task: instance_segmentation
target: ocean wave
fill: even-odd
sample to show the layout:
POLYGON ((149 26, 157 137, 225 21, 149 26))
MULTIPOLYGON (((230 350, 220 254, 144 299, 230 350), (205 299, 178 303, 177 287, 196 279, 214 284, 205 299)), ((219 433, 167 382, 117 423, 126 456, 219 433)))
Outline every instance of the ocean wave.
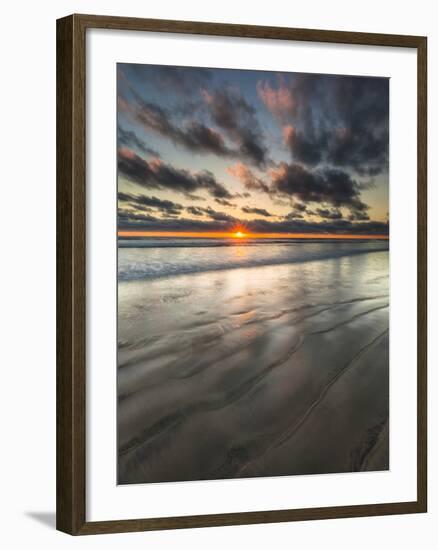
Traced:
POLYGON ((388 251, 389 246, 387 241, 335 242, 313 242, 275 243, 271 242, 271 247, 260 243, 232 245, 219 244, 195 246, 173 246, 169 242, 165 246, 131 247, 120 247, 118 253, 118 275, 119 281, 127 281, 165 277, 204 272, 243 268, 252 268, 273 265, 293 264, 314 261, 320 261, 362 254, 388 251))
MULTIPOLYGON (((292 239, 270 238, 257 239, 253 238, 249 239, 226 239, 204 238, 174 238, 170 239, 165 237, 160 238, 118 238, 118 248, 199 248, 232 247, 249 247, 279 245, 286 246, 290 246, 303 245, 303 239, 292 239)), ((322 243, 321 239, 316 239, 310 238, 305 240, 305 244, 316 243, 322 243)), ((366 243, 375 242, 368 239, 355 239, 355 243, 366 243)), ((323 240, 324 243, 339 243, 339 239, 328 239, 323 240)))

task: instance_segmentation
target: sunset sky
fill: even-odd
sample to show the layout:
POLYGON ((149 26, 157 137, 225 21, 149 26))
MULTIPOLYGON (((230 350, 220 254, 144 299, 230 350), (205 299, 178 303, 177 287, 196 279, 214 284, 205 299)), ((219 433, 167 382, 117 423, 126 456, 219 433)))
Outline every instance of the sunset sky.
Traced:
POLYGON ((320 75, 291 73, 118 64, 118 224, 120 234, 163 234, 210 235, 241 231, 249 235, 388 235, 389 80, 381 78, 320 75))

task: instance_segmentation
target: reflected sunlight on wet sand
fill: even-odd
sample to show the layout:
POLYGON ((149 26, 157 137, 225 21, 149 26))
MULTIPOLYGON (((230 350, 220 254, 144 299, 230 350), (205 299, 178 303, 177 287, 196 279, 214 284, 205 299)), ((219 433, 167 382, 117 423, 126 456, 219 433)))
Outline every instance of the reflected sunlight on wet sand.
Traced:
MULTIPOLYGON (((119 281, 118 354, 118 483, 131 483, 344 472, 388 469, 389 298, 388 287, 388 250, 297 263, 224 269, 141 280, 119 281)), ((236 246, 229 254, 244 265, 252 251, 248 248, 236 246)))

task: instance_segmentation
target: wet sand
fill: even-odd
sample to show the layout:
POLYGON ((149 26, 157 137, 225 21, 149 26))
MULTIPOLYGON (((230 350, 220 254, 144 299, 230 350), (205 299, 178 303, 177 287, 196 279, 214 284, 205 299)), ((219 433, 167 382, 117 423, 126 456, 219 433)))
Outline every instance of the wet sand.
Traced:
POLYGON ((119 282, 118 357, 118 480, 120 484, 262 476, 313 474, 389 469, 389 343, 388 251, 286 265, 241 268, 143 280, 119 282))

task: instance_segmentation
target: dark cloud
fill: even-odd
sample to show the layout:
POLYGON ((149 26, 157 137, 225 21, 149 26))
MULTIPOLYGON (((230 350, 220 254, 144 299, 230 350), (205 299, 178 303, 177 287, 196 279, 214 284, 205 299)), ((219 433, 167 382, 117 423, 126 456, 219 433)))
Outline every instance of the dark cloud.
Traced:
POLYGON ((283 218, 289 220, 300 219, 304 219, 304 213, 307 213, 309 215, 313 215, 313 211, 309 210, 306 204, 294 201, 290 201, 289 203, 285 201, 276 201, 281 202, 283 206, 292 206, 293 209, 283 218))
POLYGON ((264 166, 267 161, 267 150, 264 144, 263 136, 257 120, 254 108, 248 104, 244 98, 237 91, 223 89, 215 92, 203 91, 203 95, 205 102, 209 108, 212 118, 216 125, 224 131, 229 139, 235 143, 238 149, 238 157, 242 158, 258 166, 264 166))
POLYGON ((205 209, 201 207, 191 206, 186 208, 187 212, 188 212, 193 215, 198 216, 203 216, 205 215, 204 210, 205 209))
POLYGON ((335 207, 347 207, 353 212, 365 212, 369 207, 360 199, 360 189, 357 183, 347 172, 337 169, 327 168, 316 171, 311 171, 299 164, 294 163, 290 164, 282 163, 279 167, 272 171, 272 178, 271 191, 275 191, 281 194, 290 196, 305 202, 327 203, 335 207))
POLYGON ((118 228, 121 229, 125 228, 144 227, 150 226, 150 224, 156 225, 160 223, 160 219, 152 215, 148 215, 124 209, 118 209, 118 228))
POLYGON ((266 81, 259 82, 258 89, 259 95, 265 105, 284 127, 283 134, 285 143, 290 150, 294 161, 314 166, 322 163, 354 171, 361 176, 373 176, 386 171, 388 167, 389 125, 389 80, 384 78, 360 77, 302 74, 286 81, 282 76, 276 88, 266 81))
POLYGON ((233 198, 233 195, 221 184, 216 180, 214 174, 208 170, 204 170, 204 171, 196 173, 194 176, 200 187, 200 189, 204 189, 208 191, 210 195, 216 198, 233 198))
POLYGON ((254 207, 250 207, 246 206, 241 208, 241 209, 244 213, 260 215, 266 217, 271 217, 274 215, 270 213, 266 210, 266 209, 254 207))
MULTIPOLYGON (((316 212, 316 214, 323 218, 328 219, 335 220, 339 220, 343 218, 343 216, 342 212, 338 209, 331 209, 317 208, 315 212, 316 212)), ((363 218, 365 219, 369 219, 368 216, 367 218, 363 218)), ((356 218, 350 218, 353 219, 358 219, 356 218)))
POLYGON ((304 215, 299 212, 295 211, 291 211, 285 216, 284 217, 285 220, 291 220, 304 219, 304 215))
POLYGON ((181 133, 180 138, 181 143, 186 147, 194 151, 205 150, 220 156, 231 156, 235 154, 225 145, 223 137, 217 132, 196 121, 191 121, 187 126, 185 130, 181 133))
MULTIPOLYGON (((388 223, 371 221, 363 222, 355 222, 348 220, 326 220, 319 222, 311 222, 299 218, 287 219, 280 221, 273 221, 260 218, 261 219, 245 220, 244 224, 247 230, 254 233, 270 233, 274 232, 285 233, 334 234, 351 234, 368 236, 373 235, 388 235, 389 229, 388 223)), ((160 218, 134 213, 125 212, 119 216, 119 229, 155 230, 160 231, 223 231, 230 232, 234 231, 239 220, 226 215, 221 216, 221 213, 216 213, 215 218, 209 216, 210 220, 160 218)))
POLYGON ((158 159, 153 159, 149 162, 135 154, 134 152, 128 149, 123 148, 118 151, 118 166, 119 174, 131 181, 143 187, 151 189, 165 189, 179 192, 187 196, 191 196, 194 192, 205 191, 215 198, 232 198, 232 196, 222 184, 217 181, 212 173, 206 170, 201 172, 193 173, 183 169, 179 169, 158 159))
POLYGON ((215 198, 214 201, 223 206, 225 206, 234 208, 238 205, 232 203, 229 201, 225 199, 215 198))
POLYGON ((131 194, 122 192, 118 192, 118 201, 121 202, 132 202, 134 199, 135 201, 136 196, 131 194))
POLYGON ((159 183, 155 181, 154 171, 151 168, 151 164, 130 150, 122 147, 118 152, 118 169, 119 175, 121 175, 133 182, 146 187, 160 188, 159 183))
POLYGON ((117 135, 118 145, 124 147, 133 147, 142 152, 143 153, 159 158, 160 158, 160 154, 155 150, 147 146, 145 142, 140 138, 139 138, 135 132, 126 130, 119 125, 118 126, 117 131, 117 135))
POLYGON ((299 203, 295 202, 293 205, 294 209, 295 210, 299 212, 306 212, 307 208, 307 205, 303 203, 299 203))
POLYGON ((328 161, 334 165, 350 168, 362 175, 375 175, 387 170, 388 164, 389 132, 389 79, 379 78, 364 78, 338 77, 335 84, 334 97, 340 123, 335 133, 335 138, 328 148, 328 161))
POLYGON ((148 130, 151 130, 169 139, 176 145, 180 145, 193 152, 204 153, 212 153, 219 156, 233 156, 234 152, 227 147, 220 133, 196 121, 191 121, 182 127, 172 121, 172 115, 168 110, 150 102, 146 102, 136 93, 132 92, 135 99, 135 103, 131 110, 131 115, 148 130))
POLYGON ((352 213, 351 213, 348 218, 351 221, 366 221, 370 220, 369 215, 365 212, 356 211, 352 213))
POLYGON ((127 203, 136 208, 140 208, 144 207, 152 209, 154 208, 168 215, 179 215, 184 208, 182 205, 169 200, 164 200, 154 196, 137 195, 120 192, 118 194, 118 201, 127 203))
POLYGON ((199 216, 206 216, 213 220, 221 222, 228 222, 232 224, 236 223, 238 220, 232 216, 220 211, 216 211, 210 207, 195 207, 191 206, 186 208, 187 212, 191 213, 192 215, 199 216))
POLYGON ((287 222, 286 220, 277 222, 261 219, 254 220, 245 224, 251 232, 286 232, 297 233, 342 234, 387 235, 389 231, 389 227, 387 223, 374 221, 362 222, 355 222, 348 220, 326 220, 319 222, 313 222, 302 219, 293 219, 287 222))
POLYGON ((292 151, 294 160, 296 160, 305 164, 312 166, 319 164, 323 157, 324 148, 327 143, 327 137, 325 134, 317 136, 313 135, 310 137, 303 132, 295 130, 296 129, 289 125, 283 128, 283 139, 288 148, 292 151))
MULTIPOLYGON (((152 213, 150 214, 155 214, 156 212, 157 211, 153 208, 142 205, 131 203, 133 204, 128 204, 128 206, 138 212, 138 211, 152 213)), ((166 212, 166 215, 176 215, 175 212, 166 212)))
POLYGON ((161 92, 165 89, 167 93, 171 93, 185 96, 190 95, 209 84, 213 75, 213 71, 207 68, 185 67, 158 65, 126 64, 118 64, 119 72, 120 70, 129 75, 139 82, 150 84, 151 83, 161 92))
POLYGON ((207 200, 206 198, 199 195, 193 194, 194 193, 190 193, 186 194, 186 196, 193 201, 201 201, 205 202, 207 200))

